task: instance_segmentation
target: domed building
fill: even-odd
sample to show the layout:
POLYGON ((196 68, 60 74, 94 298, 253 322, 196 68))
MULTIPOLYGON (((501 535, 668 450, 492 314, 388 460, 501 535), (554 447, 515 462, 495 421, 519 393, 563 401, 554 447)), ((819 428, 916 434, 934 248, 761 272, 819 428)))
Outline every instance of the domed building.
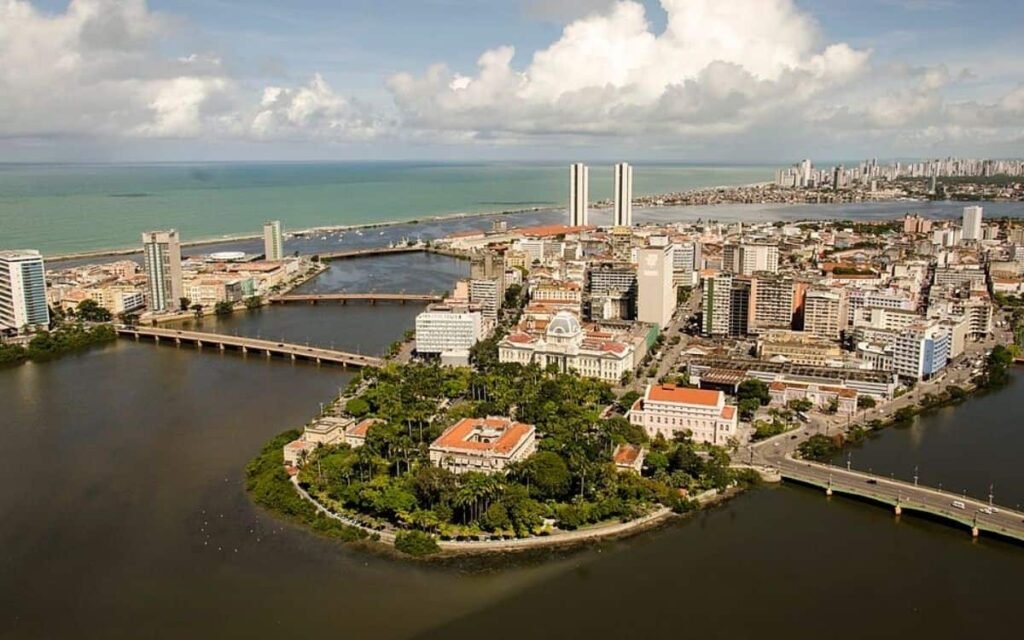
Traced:
POLYGON ((604 334, 588 334, 574 314, 568 311, 560 311, 551 318, 542 334, 532 334, 521 332, 509 334, 499 344, 499 362, 513 362, 525 365, 535 362, 544 368, 554 364, 563 372, 575 371, 580 375, 615 383, 619 382, 624 374, 634 368, 635 349, 632 344, 617 341, 604 334))

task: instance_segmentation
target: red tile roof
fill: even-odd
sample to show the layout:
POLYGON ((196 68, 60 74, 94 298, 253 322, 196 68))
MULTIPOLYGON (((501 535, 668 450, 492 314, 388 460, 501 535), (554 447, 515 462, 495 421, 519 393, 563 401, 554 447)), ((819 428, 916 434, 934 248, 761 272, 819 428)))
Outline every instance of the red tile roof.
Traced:
POLYGON ((718 405, 722 395, 721 391, 711 390, 695 389, 680 387, 670 384, 651 386, 648 391, 647 399, 651 401, 693 405, 714 406, 718 405))
POLYGON ((641 455, 643 451, 642 447, 632 444, 626 443, 618 445, 613 454, 613 459, 616 465, 632 467, 641 455))
POLYGON ((522 440, 534 432, 535 426, 517 422, 513 422, 507 418, 496 418, 491 417, 483 419, 464 418, 448 429, 431 444, 431 448, 441 448, 480 452, 487 451, 504 454, 509 453, 519 446, 522 440), (483 442, 470 440, 477 432, 485 429, 496 431, 499 435, 492 442, 483 442))

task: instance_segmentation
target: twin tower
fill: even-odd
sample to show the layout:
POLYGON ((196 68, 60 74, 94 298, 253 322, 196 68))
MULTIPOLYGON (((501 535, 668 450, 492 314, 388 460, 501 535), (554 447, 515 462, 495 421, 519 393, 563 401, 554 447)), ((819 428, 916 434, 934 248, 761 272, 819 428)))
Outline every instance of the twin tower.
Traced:
MULTIPOLYGON (((580 162, 570 165, 570 189, 569 206, 570 226, 588 226, 588 196, 589 168, 580 162)), ((614 166, 614 225, 627 227, 632 226, 632 197, 633 171, 631 166, 627 163, 619 163, 614 166)))

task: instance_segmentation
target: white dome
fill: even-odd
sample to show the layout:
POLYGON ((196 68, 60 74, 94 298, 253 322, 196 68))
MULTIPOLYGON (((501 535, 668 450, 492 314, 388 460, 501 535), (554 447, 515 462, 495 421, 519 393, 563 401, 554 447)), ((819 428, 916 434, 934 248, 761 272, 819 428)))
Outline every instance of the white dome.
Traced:
POLYGON ((581 330, 581 326, 578 320, 574 315, 567 311, 561 311, 556 314, 549 323, 547 330, 549 335, 566 336, 572 336, 578 334, 581 330))

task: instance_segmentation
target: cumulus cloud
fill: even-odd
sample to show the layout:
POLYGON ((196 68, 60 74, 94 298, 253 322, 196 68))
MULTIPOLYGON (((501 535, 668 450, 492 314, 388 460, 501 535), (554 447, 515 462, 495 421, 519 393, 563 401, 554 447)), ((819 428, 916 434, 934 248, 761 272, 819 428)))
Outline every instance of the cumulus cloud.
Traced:
POLYGON ((788 0, 661 0, 668 19, 665 30, 658 34, 652 29, 641 3, 623 0, 601 13, 590 14, 567 25, 558 41, 534 54, 526 67, 516 68, 513 47, 498 47, 480 55, 476 74, 468 77, 437 64, 418 76, 406 73, 393 76, 389 84, 399 108, 409 124, 422 128, 508 135, 581 134, 709 133, 744 130, 813 99, 827 89, 853 79, 866 67, 869 54, 843 43, 823 44, 815 22, 788 0))
POLYGON ((306 87, 272 87, 266 91, 240 83, 225 68, 218 56, 199 51, 171 57, 163 50, 172 40, 178 21, 150 9, 144 0, 72 0, 64 12, 51 14, 39 10, 26 0, 0 0, 0 137, 56 137, 60 136, 193 138, 207 135, 256 139, 312 137, 331 140, 364 139, 379 131, 382 124, 334 92, 319 75, 306 87), (276 95, 277 99, 268 101, 266 95, 276 95))

